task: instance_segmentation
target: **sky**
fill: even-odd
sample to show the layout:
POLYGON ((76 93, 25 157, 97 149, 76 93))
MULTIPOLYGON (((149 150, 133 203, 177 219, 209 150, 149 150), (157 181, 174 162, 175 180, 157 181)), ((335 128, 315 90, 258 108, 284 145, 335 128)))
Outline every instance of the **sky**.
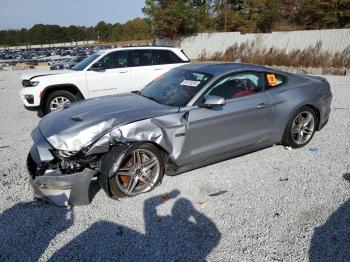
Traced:
POLYGON ((144 17, 142 10, 145 0, 0 0, 0 30, 5 29, 12 29, 29 28, 38 23, 47 24, 57 24, 62 26, 75 25, 95 26, 100 21, 114 23, 118 22, 123 23, 136 17, 144 17))

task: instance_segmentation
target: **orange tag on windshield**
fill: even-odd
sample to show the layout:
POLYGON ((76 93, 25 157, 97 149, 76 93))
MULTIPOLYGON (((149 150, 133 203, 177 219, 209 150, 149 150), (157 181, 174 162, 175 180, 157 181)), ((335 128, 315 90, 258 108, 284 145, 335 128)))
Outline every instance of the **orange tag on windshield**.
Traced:
POLYGON ((275 75, 273 74, 267 74, 266 77, 267 75, 268 84, 271 86, 276 86, 277 84, 277 80, 275 75))

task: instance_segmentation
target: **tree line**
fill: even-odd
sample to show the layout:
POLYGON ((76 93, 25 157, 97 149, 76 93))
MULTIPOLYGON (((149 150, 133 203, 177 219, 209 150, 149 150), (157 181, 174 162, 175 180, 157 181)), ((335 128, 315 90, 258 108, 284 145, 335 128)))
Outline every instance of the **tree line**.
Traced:
POLYGON ((104 42, 149 39, 153 37, 176 39, 201 32, 214 32, 237 31, 244 33, 262 33, 274 31, 306 30, 313 29, 344 28, 350 28, 350 0, 146 0, 143 12, 147 18, 136 18, 123 24, 118 23, 114 24, 102 22, 93 27, 76 26, 62 27, 58 25, 48 25, 38 24, 29 29, 11 30, 0 30, 0 45, 22 45, 92 40, 99 40, 104 42))
POLYGON ((151 20, 154 32, 158 37, 162 37, 174 39, 185 35, 189 35, 202 32, 239 31, 243 33, 264 33, 274 31, 307 30, 312 29, 345 28, 350 28, 350 0, 146 0, 143 11, 151 20))
POLYGON ((123 24, 118 23, 112 24, 101 21, 95 27, 76 26, 72 25, 68 27, 64 27, 57 25, 53 25, 35 24, 31 29, 9 30, 0 30, 0 45, 8 46, 21 45, 27 45, 46 44, 68 42, 78 41, 97 40, 104 42, 126 41, 131 40, 140 40, 149 39, 153 36, 149 19, 136 18, 123 24))

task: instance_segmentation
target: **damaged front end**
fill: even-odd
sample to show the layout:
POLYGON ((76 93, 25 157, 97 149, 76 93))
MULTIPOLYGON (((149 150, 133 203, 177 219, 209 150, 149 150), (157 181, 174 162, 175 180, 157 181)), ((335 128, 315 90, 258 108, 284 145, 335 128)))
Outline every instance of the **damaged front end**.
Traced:
POLYGON ((34 193, 34 197, 48 201, 58 206, 83 205, 90 203, 89 190, 91 179, 98 174, 99 155, 86 156, 79 152, 73 152, 56 150, 49 144, 41 133, 39 127, 33 131, 32 136, 34 142, 27 159, 27 167, 30 177, 30 186, 34 193))
MULTIPOLYGON (((110 186, 116 179, 117 171, 127 158, 139 147, 146 143, 154 145, 159 153, 159 162, 164 163, 165 174, 173 174, 177 168, 177 163, 182 163, 188 155, 189 151, 184 149, 188 112, 173 108, 161 106, 163 110, 153 110, 141 114, 134 110, 128 114, 115 114, 103 117, 99 120, 80 112, 85 109, 86 103, 79 106, 64 109, 58 114, 50 114, 40 122, 39 127, 32 132, 32 136, 34 143, 28 156, 27 165, 30 176, 30 184, 36 198, 43 199, 59 206, 68 206, 89 204, 93 198, 90 190, 92 185, 91 181, 95 176, 100 187, 104 190, 108 197, 115 198, 122 197, 110 186), (73 109, 78 112, 69 112, 73 109)), ((151 188, 157 185, 164 174, 162 169, 162 174, 158 176, 156 180, 151 183, 151 188)), ((132 179, 126 179, 124 174, 120 180, 124 185, 132 179)), ((146 161, 148 156, 144 155, 143 161, 146 161)), ((144 192, 149 191, 148 187, 144 192)))

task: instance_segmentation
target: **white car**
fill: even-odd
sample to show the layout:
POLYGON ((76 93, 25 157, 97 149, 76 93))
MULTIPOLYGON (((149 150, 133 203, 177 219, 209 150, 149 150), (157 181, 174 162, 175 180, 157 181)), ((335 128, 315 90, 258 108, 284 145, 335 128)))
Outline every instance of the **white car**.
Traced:
POLYGON ((64 104, 90 98, 127 92, 137 91, 156 78, 169 70, 173 68, 190 62, 188 58, 181 49, 166 47, 129 47, 98 51, 82 61, 70 70, 66 70, 42 72, 38 72, 30 74, 25 74, 21 76, 23 88, 20 93, 20 96, 26 109, 37 111, 42 116, 63 107, 64 104))

